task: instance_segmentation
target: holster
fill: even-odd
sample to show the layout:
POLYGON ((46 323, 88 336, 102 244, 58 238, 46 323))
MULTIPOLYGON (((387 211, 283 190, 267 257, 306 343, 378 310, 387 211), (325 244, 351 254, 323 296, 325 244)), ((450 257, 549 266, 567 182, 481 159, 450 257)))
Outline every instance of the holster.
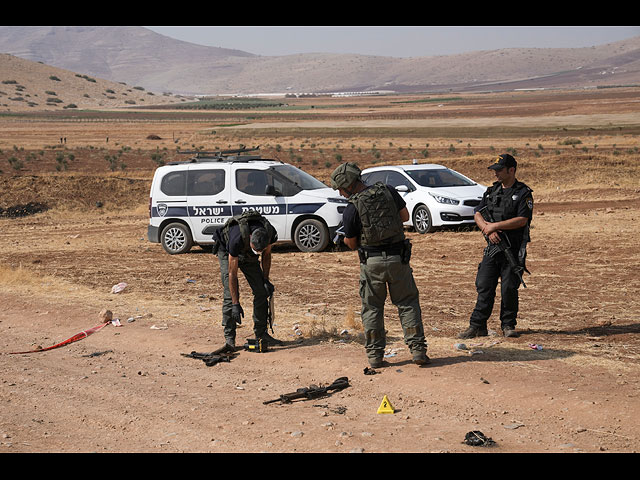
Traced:
POLYGON ((409 264, 411 256, 412 246, 412 245, 409 239, 405 239, 404 241, 403 248, 401 256, 403 265, 404 264, 409 264))
POLYGON ((358 253, 359 259, 361 264, 365 264, 366 266, 367 261, 367 257, 366 253, 363 248, 358 248, 358 253))

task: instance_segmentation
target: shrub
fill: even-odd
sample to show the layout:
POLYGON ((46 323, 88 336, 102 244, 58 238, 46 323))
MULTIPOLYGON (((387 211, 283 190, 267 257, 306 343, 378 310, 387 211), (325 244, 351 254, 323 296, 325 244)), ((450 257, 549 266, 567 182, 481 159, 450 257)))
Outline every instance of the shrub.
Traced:
POLYGON ((16 170, 18 170, 22 169, 23 165, 22 161, 17 158, 12 156, 8 159, 7 160, 12 167, 16 170))
POLYGON ((560 145, 575 145, 580 144, 583 142, 579 139, 573 138, 568 138, 564 140, 557 143, 560 145))

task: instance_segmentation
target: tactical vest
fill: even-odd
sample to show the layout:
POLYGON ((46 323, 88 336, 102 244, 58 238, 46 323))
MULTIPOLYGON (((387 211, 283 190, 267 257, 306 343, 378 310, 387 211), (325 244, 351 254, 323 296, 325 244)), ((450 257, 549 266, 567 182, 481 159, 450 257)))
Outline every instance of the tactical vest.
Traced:
POLYGON ((248 210, 239 215, 229 218, 223 226, 221 230, 221 238, 224 240, 224 244, 228 246, 229 238, 229 231, 232 226, 238 225, 243 243, 241 254, 252 254, 250 243, 251 232, 249 222, 254 221, 261 223, 263 227, 267 232, 270 238, 274 238, 275 230, 265 217, 253 210, 248 210))
MULTIPOLYGON (((493 217, 496 222, 513 218, 517 215, 518 202, 524 197, 531 195, 532 191, 526 184, 516 181, 513 186, 509 195, 505 194, 504 188, 500 188, 500 182, 495 182, 492 186, 487 189, 487 206, 493 217)), ((521 229, 505 231, 511 242, 513 248, 517 250, 518 257, 522 266, 526 257, 526 249, 527 243, 531 241, 530 234, 530 230, 531 218, 528 223, 521 229)))
POLYGON ((404 234, 403 223, 398 214, 396 203, 386 185, 380 181, 372 186, 350 197, 348 201, 354 205, 360 217, 362 228, 359 243, 363 246, 381 246, 403 241, 405 237, 404 234))
POLYGON ((517 215, 518 201, 525 196, 530 195, 532 191, 528 186, 521 182, 516 181, 511 189, 510 195, 505 194, 505 189, 500 188, 500 182, 495 182, 487 191, 487 205, 496 222, 506 220, 513 218, 517 215))

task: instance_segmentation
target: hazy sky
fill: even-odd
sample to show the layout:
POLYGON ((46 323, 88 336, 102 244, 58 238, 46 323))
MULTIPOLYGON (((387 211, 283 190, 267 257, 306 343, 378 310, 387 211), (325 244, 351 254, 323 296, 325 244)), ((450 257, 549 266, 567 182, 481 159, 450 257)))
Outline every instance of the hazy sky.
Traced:
POLYGON ((498 26, 152 26, 147 28, 166 36, 202 45, 236 49, 263 56, 273 56, 312 52, 331 53, 347 53, 399 57, 408 57, 445 55, 472 51, 522 47, 543 48, 559 48, 588 47, 617 41, 640 35, 640 26, 516 26, 512 27, 498 26))

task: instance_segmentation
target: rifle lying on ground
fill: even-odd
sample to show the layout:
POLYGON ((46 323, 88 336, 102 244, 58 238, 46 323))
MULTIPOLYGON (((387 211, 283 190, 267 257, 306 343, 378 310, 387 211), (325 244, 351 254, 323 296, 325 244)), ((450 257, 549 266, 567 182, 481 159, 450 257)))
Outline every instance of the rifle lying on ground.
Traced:
MULTIPOLYGON (((488 255, 493 257, 498 252, 504 252, 506 258, 512 270, 518 277, 525 289, 526 285, 523 279, 523 273, 525 272, 530 273, 525 266, 521 265, 514 255, 508 237, 501 232, 497 232, 500 238, 500 242, 496 244, 492 243, 487 235, 484 235, 490 249, 488 255)), ((492 215, 486 206, 479 210, 479 212, 486 222, 496 223, 492 215)))
POLYGON ((296 399, 313 399, 328 395, 331 390, 341 390, 349 386, 348 377, 340 377, 331 384, 325 387, 320 387, 313 385, 307 388, 300 388, 295 391, 297 392, 283 394, 277 399, 265 401, 263 404, 268 404, 279 401, 282 403, 290 403, 296 399))
POLYGON ((212 366, 220 362, 230 362, 231 358, 235 356, 233 347, 226 345, 212 352, 208 353, 201 353, 193 351, 189 354, 182 353, 181 356, 197 359, 204 361, 207 366, 212 366))

